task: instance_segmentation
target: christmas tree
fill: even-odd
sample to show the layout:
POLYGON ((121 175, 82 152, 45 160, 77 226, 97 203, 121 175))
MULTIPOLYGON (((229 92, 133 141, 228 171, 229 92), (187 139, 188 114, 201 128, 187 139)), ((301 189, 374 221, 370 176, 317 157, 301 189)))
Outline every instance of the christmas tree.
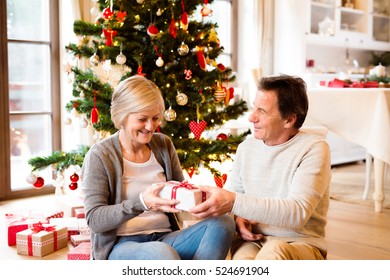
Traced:
MULTIPOLYGON (((118 82, 132 75, 142 75, 153 81, 162 91, 166 106, 165 119, 159 131, 171 137, 177 150, 182 167, 190 176, 201 165, 208 169, 217 178, 222 176, 221 172, 212 166, 212 162, 223 162, 234 154, 239 143, 249 134, 249 130, 239 135, 220 133, 213 137, 207 137, 207 131, 218 131, 228 120, 236 119, 248 110, 245 101, 234 99, 234 88, 230 86, 235 79, 232 69, 217 62, 217 58, 224 51, 219 41, 217 31, 218 25, 209 20, 212 15, 212 0, 114 0, 109 1, 99 0, 96 4, 96 23, 89 23, 78 20, 74 22, 74 32, 80 39, 77 44, 71 43, 66 46, 67 53, 78 60, 77 65, 72 66, 68 63, 65 69, 73 81, 73 97, 66 106, 67 111, 75 111, 80 114, 82 127, 92 126, 97 140, 117 131, 110 120, 110 102, 113 91, 118 82), (196 20, 195 12, 200 12, 203 20, 196 20)), ((29 160, 33 172, 51 166, 59 173, 73 165, 81 166, 88 147, 80 147, 80 150, 68 152, 58 151, 47 157, 36 157, 29 160)))

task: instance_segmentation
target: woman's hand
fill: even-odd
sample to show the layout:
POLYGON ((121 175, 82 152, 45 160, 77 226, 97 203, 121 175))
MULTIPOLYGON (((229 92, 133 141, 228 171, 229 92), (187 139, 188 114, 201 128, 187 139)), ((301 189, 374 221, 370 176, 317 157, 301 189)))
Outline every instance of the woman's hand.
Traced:
POLYGON ((143 199, 146 206, 149 210, 153 211, 157 211, 175 213, 181 212, 181 210, 171 207, 178 204, 180 200, 171 199, 173 200, 166 199, 159 197, 159 195, 160 191, 164 188, 164 183, 159 183, 161 184, 154 184, 150 187, 145 190, 142 194, 143 199))
POLYGON ((252 232, 253 228, 252 226, 256 224, 256 222, 253 222, 240 217, 237 217, 235 221, 236 221, 236 223, 237 229, 243 240, 250 241, 256 241, 262 239, 263 235, 261 234, 256 234, 252 232))

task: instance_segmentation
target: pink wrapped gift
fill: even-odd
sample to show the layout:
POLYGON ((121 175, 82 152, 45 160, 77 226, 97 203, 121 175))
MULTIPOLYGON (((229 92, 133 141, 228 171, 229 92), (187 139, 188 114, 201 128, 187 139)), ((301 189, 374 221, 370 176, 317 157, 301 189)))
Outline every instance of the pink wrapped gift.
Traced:
POLYGON ((75 247, 84 242, 90 242, 91 239, 89 238, 92 237, 88 234, 89 235, 81 234, 77 235, 72 235, 71 238, 71 244, 75 247))
POLYGON ((187 211, 191 208, 205 201, 206 199, 206 193, 201 191, 193 185, 185 181, 181 182, 173 181, 164 182, 164 188, 160 191, 159 196, 163 198, 170 199, 176 199, 180 201, 174 208, 182 210, 187 211))
POLYGON ((80 219, 81 218, 85 218, 85 213, 84 208, 78 208, 74 210, 75 216, 75 217, 80 219))
POLYGON ((85 218, 80 218, 82 219, 77 219, 78 221, 79 234, 82 235, 90 235, 91 233, 91 232, 87 224, 87 222, 85 218))
POLYGON ((82 242, 77 246, 69 250, 67 257, 68 260, 90 260, 91 258, 91 243, 89 242, 82 242))
POLYGON ((49 225, 39 223, 38 225, 34 226, 30 229, 27 229, 16 234, 16 239, 17 253, 22 255, 35 256, 42 257, 67 246, 68 239, 67 236, 67 227, 56 227, 49 225))

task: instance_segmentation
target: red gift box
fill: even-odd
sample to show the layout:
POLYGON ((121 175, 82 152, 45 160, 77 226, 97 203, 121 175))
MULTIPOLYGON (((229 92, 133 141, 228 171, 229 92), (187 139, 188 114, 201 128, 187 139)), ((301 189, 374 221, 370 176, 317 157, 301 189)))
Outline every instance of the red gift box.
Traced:
POLYGON ((69 250, 69 251, 67 254, 67 259, 70 260, 90 260, 91 258, 91 243, 89 242, 82 242, 77 246, 69 250))
POLYGON ((50 219, 54 217, 59 217, 57 218, 63 217, 63 212, 58 211, 27 210, 21 211, 13 213, 9 213, 5 214, 5 219, 8 229, 8 246, 12 246, 16 245, 16 235, 17 233, 30 228, 39 223, 39 222, 44 223, 48 223, 50 219))

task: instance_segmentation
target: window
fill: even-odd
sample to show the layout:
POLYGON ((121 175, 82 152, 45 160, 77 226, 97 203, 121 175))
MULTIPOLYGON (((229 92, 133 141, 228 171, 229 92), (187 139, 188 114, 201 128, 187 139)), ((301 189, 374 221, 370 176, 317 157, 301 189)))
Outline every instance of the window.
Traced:
MULTIPOLYGON (((7 199, 54 191, 53 188, 44 188, 38 191, 34 190, 32 185, 27 183, 26 178, 31 171, 28 161, 32 157, 49 155, 54 150, 58 150, 60 146, 60 99, 59 94, 60 82, 59 49, 58 0, 32 0, 28 1, 18 0, 8 0, 0 2, 0 20, 1 38, 0 61, 0 91, 1 95, 0 116, 0 132, 2 136, 0 160, 0 199, 7 199)), ((51 171, 47 170, 42 177, 51 178, 51 171)))
MULTIPOLYGON (((61 95, 69 94, 60 90, 60 78, 62 74, 59 51, 69 42, 64 42, 59 46, 59 4, 59 0, 8 0, 0 2, 0 106, 0 131, 1 135, 0 148, 0 200, 36 195, 54 191, 53 187, 46 187, 36 191, 26 180, 31 170, 28 164, 29 159, 38 156, 49 156, 53 151, 62 149, 71 142, 74 135, 64 135, 64 142, 61 146, 61 115, 62 105, 60 105, 61 95)), ((212 3, 213 17, 203 19, 218 22, 219 27, 217 31, 220 40, 225 49, 219 62, 234 69, 236 65, 234 55, 236 47, 235 36, 236 0, 216 0, 212 3)), ((38 173, 48 182, 51 177, 51 170, 44 172, 38 173)))

